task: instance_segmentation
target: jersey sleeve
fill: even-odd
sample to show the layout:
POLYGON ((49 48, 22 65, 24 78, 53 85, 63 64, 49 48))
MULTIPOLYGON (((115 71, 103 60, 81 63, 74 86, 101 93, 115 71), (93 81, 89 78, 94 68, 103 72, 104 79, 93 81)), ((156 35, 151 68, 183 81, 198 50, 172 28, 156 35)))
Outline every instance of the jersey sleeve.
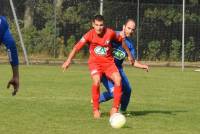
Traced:
POLYGON ((127 40, 126 38, 126 43, 131 53, 131 54, 134 59, 136 58, 136 53, 135 46, 134 42, 130 41, 132 42, 128 41, 127 40))
POLYGON ((6 18, 7 17, 1 16, 0 17, 0 42, 2 42, 2 37, 3 39, 4 34, 7 30, 8 28, 8 24, 6 18))
POLYGON ((7 30, 4 34, 2 39, 2 43, 6 46, 9 58, 10 64, 13 66, 17 66, 19 64, 18 55, 17 51, 16 44, 13 37, 12 36, 8 28, 7 30))
POLYGON ((123 39, 119 33, 120 32, 116 32, 112 30, 111 33, 112 36, 112 40, 121 44, 122 40, 123 39))
POLYGON ((88 43, 90 39, 90 31, 88 32, 83 36, 82 37, 78 42, 78 44, 77 42, 75 46, 74 46, 78 52, 86 43, 88 43))

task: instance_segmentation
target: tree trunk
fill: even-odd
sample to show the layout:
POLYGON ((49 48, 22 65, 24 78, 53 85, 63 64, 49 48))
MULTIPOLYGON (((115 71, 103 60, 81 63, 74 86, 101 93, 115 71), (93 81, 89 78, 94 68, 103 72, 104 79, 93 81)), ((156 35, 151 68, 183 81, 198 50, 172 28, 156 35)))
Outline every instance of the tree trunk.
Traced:
POLYGON ((32 0, 28 0, 25 4, 25 8, 24 19, 24 27, 25 29, 28 28, 33 25, 33 17, 34 13, 32 0))
POLYGON ((60 9, 61 9, 61 8, 63 1, 64 0, 56 0, 56 7, 60 9))

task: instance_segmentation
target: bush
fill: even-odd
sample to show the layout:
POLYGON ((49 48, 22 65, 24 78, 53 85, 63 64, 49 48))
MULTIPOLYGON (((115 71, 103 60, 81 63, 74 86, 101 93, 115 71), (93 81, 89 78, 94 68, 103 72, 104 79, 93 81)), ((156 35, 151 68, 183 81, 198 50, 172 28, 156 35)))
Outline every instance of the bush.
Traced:
POLYGON ((170 60, 174 61, 178 61, 180 59, 181 53, 181 42, 179 40, 175 39, 176 40, 172 40, 172 44, 170 48, 170 60))
POLYGON ((150 60, 159 60, 160 59, 160 55, 161 43, 160 41, 152 41, 148 43, 148 49, 147 53, 149 61, 150 60))
POLYGON ((189 37, 189 41, 185 44, 185 60, 190 61, 194 61, 195 59, 195 42, 193 37, 189 37))

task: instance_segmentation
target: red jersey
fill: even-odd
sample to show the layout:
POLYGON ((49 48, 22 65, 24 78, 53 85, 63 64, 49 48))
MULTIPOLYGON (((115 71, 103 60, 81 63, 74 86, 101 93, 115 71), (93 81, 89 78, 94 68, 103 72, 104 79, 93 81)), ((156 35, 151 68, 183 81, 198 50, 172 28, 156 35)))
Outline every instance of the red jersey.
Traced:
POLYGON ((81 39, 75 46, 77 50, 81 49, 86 43, 89 44, 89 48, 90 56, 88 62, 89 63, 103 63, 114 62, 114 59, 112 53, 112 48, 111 41, 114 41, 121 42, 122 40, 121 36, 117 35, 116 34, 112 29, 106 28, 104 30, 104 34, 101 36, 97 35, 94 29, 92 29, 85 34, 81 39))

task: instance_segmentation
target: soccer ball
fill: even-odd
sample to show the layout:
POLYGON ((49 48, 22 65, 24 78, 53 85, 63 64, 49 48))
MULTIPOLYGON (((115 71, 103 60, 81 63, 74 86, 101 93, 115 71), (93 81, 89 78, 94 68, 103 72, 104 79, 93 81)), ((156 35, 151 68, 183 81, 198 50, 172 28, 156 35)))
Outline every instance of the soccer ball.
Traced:
POLYGON ((110 124, 113 128, 119 128, 123 127, 126 122, 126 119, 124 115, 120 113, 114 113, 110 118, 109 120, 110 124))

